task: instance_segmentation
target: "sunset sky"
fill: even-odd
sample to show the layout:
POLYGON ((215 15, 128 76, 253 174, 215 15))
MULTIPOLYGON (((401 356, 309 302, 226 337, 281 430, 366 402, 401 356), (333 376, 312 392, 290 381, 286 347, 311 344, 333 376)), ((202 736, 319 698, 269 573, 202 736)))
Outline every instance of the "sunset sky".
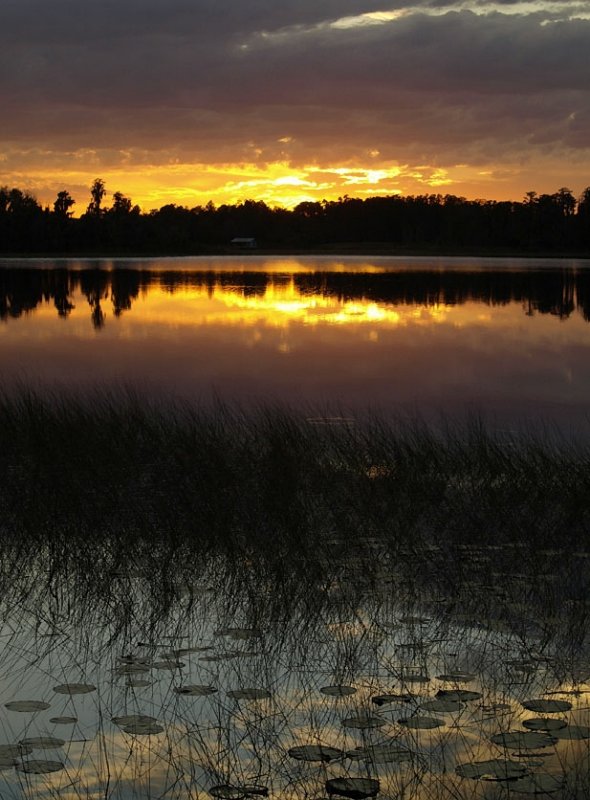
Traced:
POLYGON ((146 210, 172 202, 192 206, 252 199, 290 207, 299 202, 348 195, 451 193, 473 198, 521 200, 526 191, 553 192, 566 185, 577 195, 590 183, 590 2, 586 0, 483 1, 479 0, 151 0, 0 0, 0 184, 28 189, 43 203, 51 203, 60 189, 67 188, 77 201, 76 214, 85 211, 93 178, 104 178, 108 192, 121 191, 146 210))

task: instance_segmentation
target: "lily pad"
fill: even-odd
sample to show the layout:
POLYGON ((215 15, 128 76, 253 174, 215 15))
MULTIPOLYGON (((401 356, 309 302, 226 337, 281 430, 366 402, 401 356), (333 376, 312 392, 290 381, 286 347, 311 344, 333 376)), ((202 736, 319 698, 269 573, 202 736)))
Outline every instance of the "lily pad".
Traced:
POLYGON ((564 785, 564 779, 560 776, 551 775, 547 773, 543 773, 537 774, 533 773, 517 780, 510 784, 510 788, 511 792, 517 792, 529 794, 536 794, 543 795, 560 791, 564 785))
POLYGON ((326 790, 329 795, 333 794, 358 800, 362 800, 369 797, 374 797, 378 794, 380 786, 379 781, 375 779, 365 778, 340 777, 327 780, 325 786, 326 790))
POLYGON ((398 723, 409 729, 424 730, 434 729, 446 725, 443 721, 437 718, 426 716, 413 716, 415 717, 404 718, 397 720, 398 723))
POLYGON ((59 694, 75 695, 88 693, 96 691, 96 686, 91 684, 77 683, 70 683, 59 685, 53 688, 53 691, 59 694))
POLYGON ((185 668, 186 664, 184 662, 170 659, 165 660, 157 661, 152 664, 155 669, 166 670, 173 670, 185 668))
POLYGON ((208 790, 210 795, 221 800, 241 800, 247 795, 243 788, 227 784, 220 784, 212 787, 208 790))
POLYGON ((535 718, 530 718, 522 721, 522 725, 529 730, 538 731, 550 731, 554 732, 566 727, 567 727, 567 723, 560 719, 541 717, 537 717, 535 718))
POLYGON ((157 719, 147 715, 136 714, 132 715, 116 716, 110 720, 115 724, 119 726, 126 726, 138 723, 156 723, 157 719))
POLYGON ((342 720, 341 723, 344 727, 358 729, 369 729, 381 727, 386 724, 386 720, 381 717, 366 715, 357 715, 348 717, 342 720))
POLYGON ((590 727, 579 725, 569 725, 560 729, 553 731, 553 735, 562 740, 583 740, 590 739, 590 727))
POLYGON ((445 713, 449 713, 458 712, 465 708, 465 704, 455 700, 451 700, 444 698, 439 698, 426 701, 418 706, 421 710, 445 713))
POLYGON ((308 745, 302 745, 293 747, 288 750, 288 755, 297 760, 313 762, 317 761, 324 762, 329 762, 344 757, 344 752, 336 748, 321 745, 312 744, 308 745))
POLYGON ((34 748, 20 744, 8 744, 0 745, 0 758, 4 759, 18 758, 31 754, 34 748))
POLYGON ((205 696, 210 695, 218 691, 214 686, 207 685, 188 684, 174 687, 174 691, 179 694, 190 696, 205 696))
POLYGON ((521 705, 528 710, 541 714, 550 713, 558 713, 567 711, 572 708, 572 704, 569 701, 549 699, 537 698, 535 699, 527 700, 522 702, 521 705))
POLYGON ((480 779, 503 781, 511 781, 524 776, 528 773, 528 769, 517 762, 503 759, 494 759, 478 762, 471 762, 458 765, 455 770, 456 774, 463 778, 480 779))
POLYGON ((426 683, 430 681, 430 677, 426 675, 422 674, 414 673, 403 673, 399 676, 399 680, 404 683, 426 683))
POLYGON ((21 744, 26 747, 31 747, 34 749, 52 749, 61 747, 65 744, 65 740, 55 737, 30 737, 25 739, 21 740, 21 744))
POLYGON ((488 704, 490 705, 482 705, 481 708, 482 712, 489 714, 501 714, 507 712, 511 710, 511 705, 507 703, 497 702, 499 703, 488 704))
POLYGON ((245 688, 246 689, 230 690, 226 694, 231 698, 237 700, 259 700, 271 698, 271 694, 267 689, 245 688))
POLYGON ((65 743, 65 739, 59 739, 55 736, 30 736, 26 739, 22 739, 21 744, 25 747, 31 747, 35 750, 52 750, 56 747, 63 747, 65 743))
POLYGON ((59 717, 52 717, 49 721, 55 724, 74 724, 78 721, 76 717, 68 716, 63 716, 59 717))
POLYGON ((126 681, 125 686, 131 688, 144 688, 153 685, 153 681, 148 680, 139 678, 138 679, 132 678, 126 681))
POLYGON ((380 707, 380 706, 396 702, 407 703, 411 702, 415 696, 411 693, 390 693, 374 696, 371 699, 372 703, 380 707))
POLYGON ((134 735, 149 735, 162 733, 164 729, 160 724, 153 722, 134 722, 122 727, 122 730, 126 733, 134 735))
POLYGON ((438 680, 446 682, 452 682, 456 683, 465 682, 470 682, 475 679, 475 675, 470 673, 458 672, 453 672, 451 673, 447 673, 436 676, 438 680))
POLYGON ((441 689, 436 694, 436 698, 461 702, 466 702, 480 699, 484 696, 480 692, 462 689, 441 689))
POLYGON ((263 635, 260 630, 253 628, 227 627, 218 630, 215 634, 217 636, 226 636, 235 640, 245 640, 253 638, 259 638, 263 635))
POLYGON ((64 764, 62 762, 49 760, 35 759, 20 762, 16 767, 17 770, 30 774, 45 774, 59 771, 64 768, 64 764))
POLYGON ((120 665, 115 668, 114 672, 119 675, 126 675, 141 674, 150 672, 151 667, 144 663, 126 663, 120 665))
POLYGON ((237 800, 241 798, 257 796, 262 797, 267 797, 269 792, 268 787, 256 784, 246 784, 237 786, 228 784, 223 784, 212 787, 208 792, 213 796, 223 800, 237 800))
POLYGON ((28 700, 24 700, 20 701, 12 701, 5 704, 5 707, 10 710, 20 712, 32 712, 49 709, 50 705, 51 704, 40 701, 28 700))
MULTIPOLYGON (((148 663, 147 659, 143 658, 130 654, 125 654, 117 657, 117 661, 124 663, 142 663, 146 664, 148 663)), ((143 643, 143 646, 150 647, 151 645, 143 643)))
POLYGON ((359 747, 346 752, 346 756, 354 760, 362 760, 369 761, 373 763, 399 763, 411 761, 413 757, 413 753, 408 749, 403 747, 397 742, 393 742, 364 747, 359 747))
POLYGON ((525 659, 517 659, 511 660, 505 662, 506 666, 507 666, 521 672, 530 673, 535 671, 539 668, 539 664, 533 661, 525 659))
POLYGON ((243 654, 237 651, 236 651, 231 651, 215 654, 207 655, 199 657, 199 661, 206 662, 216 662, 238 658, 243 654))
POLYGON ((546 732, 528 731, 508 731, 510 732, 496 734, 489 738, 491 742, 508 749, 521 750, 529 750, 539 748, 547 747, 555 744, 557 740, 554 736, 549 736, 546 732))
POLYGON ((345 685, 333 685, 329 686, 325 686, 320 688, 320 692, 326 695, 334 697, 340 697, 349 696, 354 694, 358 691, 354 687, 345 685))

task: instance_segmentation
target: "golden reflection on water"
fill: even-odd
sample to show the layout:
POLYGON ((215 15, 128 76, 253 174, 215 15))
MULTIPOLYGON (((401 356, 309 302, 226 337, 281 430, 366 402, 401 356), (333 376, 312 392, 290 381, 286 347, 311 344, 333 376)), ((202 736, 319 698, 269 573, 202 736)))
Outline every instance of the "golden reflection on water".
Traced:
POLYGON ((342 300, 328 295, 302 293, 292 279, 288 284, 270 284, 262 295, 251 296, 237 288, 228 289, 216 284, 212 290, 203 289, 178 290, 172 295, 160 286, 151 290, 134 312, 138 322, 148 322, 175 325, 205 325, 286 327, 294 323, 310 326, 321 324, 343 326, 383 325, 389 327, 412 324, 427 324, 446 321, 454 309, 451 305, 413 306, 399 306, 362 299, 342 300))
POLYGON ((243 272, 183 272, 87 271, 55 273, 49 271, 23 281, 17 270, 14 284, 21 290, 20 301, 0 323, 0 349, 3 379, 87 385, 125 383, 182 397, 221 394, 238 402, 256 400, 286 401, 322 407, 329 403, 348 413, 360 407, 389 408, 405 413, 464 413, 467 407, 502 416, 502 425, 540 413, 562 424, 588 427, 586 411, 590 394, 590 329, 581 289, 570 304, 560 305, 561 287, 542 277, 539 286, 517 275, 509 289, 482 273, 460 273, 442 278, 435 273, 415 276, 346 274, 320 273, 281 260, 278 264, 295 271, 243 272))
MULTIPOLYGON (((217 783, 256 783, 270 786, 270 796, 297 799, 323 795, 324 780, 337 776, 370 774, 381 780, 381 795, 395 797, 404 787, 410 800, 488 797, 487 783, 454 775, 457 764, 507 756, 506 750, 489 742, 492 735, 521 727, 522 719, 533 715, 520 705, 525 698, 554 693, 572 700, 573 710, 551 715, 582 725, 589 723, 586 695, 571 697, 549 669, 550 659, 539 661, 525 679, 504 669, 523 644, 515 634, 499 635, 484 628, 447 626, 430 617, 417 627, 407 616, 388 617, 388 634, 369 611, 359 608, 360 616, 352 623, 327 622, 314 628, 318 643, 306 642, 308 659, 299 667, 292 661, 292 649, 282 653, 276 662, 265 650, 264 639, 256 645, 257 653, 229 661, 203 662, 198 653, 183 656, 184 667, 171 672, 152 669, 153 686, 132 691, 111 676, 112 653, 76 652, 72 639, 59 639, 42 658, 35 657, 25 624, 10 638, 12 667, 3 673, 2 703, 18 692, 46 698, 54 709, 31 716, 12 713, 5 719, 2 741, 14 742, 26 735, 58 735, 66 739, 66 746, 34 755, 66 762, 67 768, 51 775, 27 777, 26 798, 48 790, 63 800, 73 797, 164 797, 207 796, 207 789, 217 783), (454 684, 436 677, 447 664, 468 662, 478 676, 467 684, 484 696, 466 701, 460 712, 432 712, 444 725, 434 730, 409 730, 398 720, 419 714, 419 704, 454 684), (326 764, 297 762, 286 753, 291 746, 312 743, 348 751, 385 742, 411 751, 412 758, 398 763, 371 763, 347 757, 326 764), (89 670, 99 692, 62 701, 47 688, 60 678, 75 675, 80 668, 89 670), (109 718, 118 714, 148 713, 158 719, 165 731, 149 736, 126 735, 109 718), (358 690, 353 696, 329 697, 319 690, 337 680, 337 667, 345 657, 350 671, 346 680, 358 690), (62 702, 80 718, 79 726, 49 729, 45 718, 62 702), (227 690, 254 685, 271 688, 271 698, 258 701, 233 701, 227 690), (176 696, 171 687, 194 682, 212 683, 219 691, 206 697, 176 696), (397 690, 413 691, 413 702, 373 706, 371 696, 397 690), (385 723, 377 729, 344 728, 341 720, 357 715, 377 715, 385 723), (394 669, 392 657, 405 653, 402 643, 409 639, 425 648, 424 662, 406 653, 394 669), (400 676, 410 668, 426 671, 428 682, 406 685, 400 676), (484 704, 496 700, 510 704, 502 714, 486 714, 484 704), (27 689, 13 685, 16 670, 27 689), (359 647, 362 657, 356 666, 352 657, 359 647)), ((534 771, 574 777, 578 771, 584 783, 588 739, 580 741, 560 741, 540 752, 509 754, 534 771)), ((206 602, 191 617, 189 644, 205 641, 225 649, 228 644, 207 637, 206 602)), ((8 772, 5 798, 19 798, 17 776, 8 772)), ((161 647, 151 646, 153 656, 161 647)))

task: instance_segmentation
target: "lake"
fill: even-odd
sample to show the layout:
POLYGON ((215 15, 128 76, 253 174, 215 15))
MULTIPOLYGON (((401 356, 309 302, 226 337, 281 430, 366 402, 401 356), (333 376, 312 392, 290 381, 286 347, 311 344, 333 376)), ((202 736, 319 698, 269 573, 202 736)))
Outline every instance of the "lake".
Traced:
POLYGON ((423 416, 481 414, 498 428, 532 424, 541 419, 576 432, 589 432, 590 366, 590 262, 582 260, 354 257, 347 258, 317 257, 270 258, 246 257, 97 260, 0 260, 0 370, 4 387, 23 380, 45 387, 134 386, 146 394, 207 401, 213 396, 241 403, 286 402, 294 406, 330 407, 354 414, 370 408, 388 413, 423 416))

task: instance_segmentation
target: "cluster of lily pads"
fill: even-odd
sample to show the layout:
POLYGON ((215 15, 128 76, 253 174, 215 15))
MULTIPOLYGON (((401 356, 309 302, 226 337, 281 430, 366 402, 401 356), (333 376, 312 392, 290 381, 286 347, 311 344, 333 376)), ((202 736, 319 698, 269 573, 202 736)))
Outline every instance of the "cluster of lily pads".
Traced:
MULTIPOLYGON (((15 744, 0 745, 0 770, 14 767, 21 772, 31 774, 42 774, 56 772, 63 769, 64 765, 61 761, 35 758, 27 758, 36 750, 51 750, 62 747, 66 743, 64 739, 51 736, 38 736, 36 737, 25 737, 15 744)), ((51 704, 43 701, 33 700, 17 700, 5 703, 5 708, 11 711, 21 713, 42 711, 49 709, 51 704)), ((52 687, 55 693, 65 695, 75 695, 86 694, 96 691, 96 687, 92 684, 76 683, 68 683, 52 687)), ((77 723, 77 718, 69 716, 50 717, 50 722, 59 725, 68 725, 77 723)))
MULTIPOLYGON (((114 729, 135 740, 163 735, 169 749, 179 746, 185 718, 198 728, 203 724, 198 698, 210 698, 209 710, 222 707, 225 697, 234 704, 226 707, 225 725, 251 724, 283 713, 286 719, 280 738, 264 745, 272 750, 271 763, 280 763, 295 793, 309 791, 320 779, 326 795, 361 800, 379 795, 390 797, 392 775, 424 775, 429 770, 433 774, 449 763, 440 754, 439 742, 450 743, 455 730, 470 725, 477 716, 490 722, 498 720, 495 732, 486 733, 482 722, 478 747, 458 748, 451 768, 459 781, 481 787, 494 783, 518 793, 559 795, 567 784, 562 770, 544 767, 547 756, 555 753, 561 741, 586 746, 590 739, 590 727, 581 723, 571 701, 545 693, 521 697, 519 712, 515 693, 509 697, 499 682, 495 690, 485 687, 483 670, 445 669, 431 679, 428 667, 433 641, 447 661, 446 644, 436 645, 442 632, 429 618, 402 616, 382 627, 374 645, 383 655, 380 675, 359 671, 352 682, 315 683, 317 692, 305 690, 311 709, 324 708, 323 726, 307 743, 299 729, 296 742, 289 742, 289 697, 279 697, 280 683, 270 688, 245 683, 223 690, 229 675, 245 674, 244 663, 264 650, 262 633, 257 628, 237 627, 217 628, 213 641, 193 646, 171 647, 153 657, 130 652, 117 656, 112 672, 122 689, 142 698, 142 692, 158 690, 159 680, 170 674, 169 696, 178 698, 182 706, 155 716, 139 709, 134 713, 118 713, 109 718, 114 729), (258 650, 236 650, 215 644, 220 637, 237 641, 261 640, 258 650), (199 682, 183 677, 195 671, 217 677, 217 681, 199 682), (320 766, 320 773, 299 773, 296 764, 320 766), (519 719, 521 728, 499 721, 519 719), (478 748, 486 751, 485 757, 475 757, 478 748), (476 689, 462 687, 477 682, 476 689)), ((63 760, 43 758, 43 751, 62 748, 68 740, 48 735, 26 735, 16 742, 0 746, 0 767, 31 775, 58 772, 66 767, 63 760)), ((201 787, 220 800, 237 800, 275 794, 276 776, 251 775, 240 781, 223 780, 225 771, 208 753, 211 779, 201 787)), ((347 622, 326 620, 319 656, 350 647, 356 636, 367 636, 366 629, 347 622)), ((39 713, 51 708, 45 700, 18 699, 5 703, 6 713, 39 713)), ((83 682, 54 685, 53 693, 71 697, 96 693, 97 685, 83 682)), ((535 685, 535 670, 525 670, 526 659, 507 658, 503 663, 531 688, 535 685)), ((50 723, 66 726, 77 722, 76 716, 53 716, 50 723)), ((314 681, 311 661, 301 672, 301 685, 314 681)), ((491 638, 478 632, 481 646, 484 650, 491 638)), ((213 713, 220 726, 224 722, 221 712, 213 713)), ((206 751, 206 737, 199 740, 206 751)))

